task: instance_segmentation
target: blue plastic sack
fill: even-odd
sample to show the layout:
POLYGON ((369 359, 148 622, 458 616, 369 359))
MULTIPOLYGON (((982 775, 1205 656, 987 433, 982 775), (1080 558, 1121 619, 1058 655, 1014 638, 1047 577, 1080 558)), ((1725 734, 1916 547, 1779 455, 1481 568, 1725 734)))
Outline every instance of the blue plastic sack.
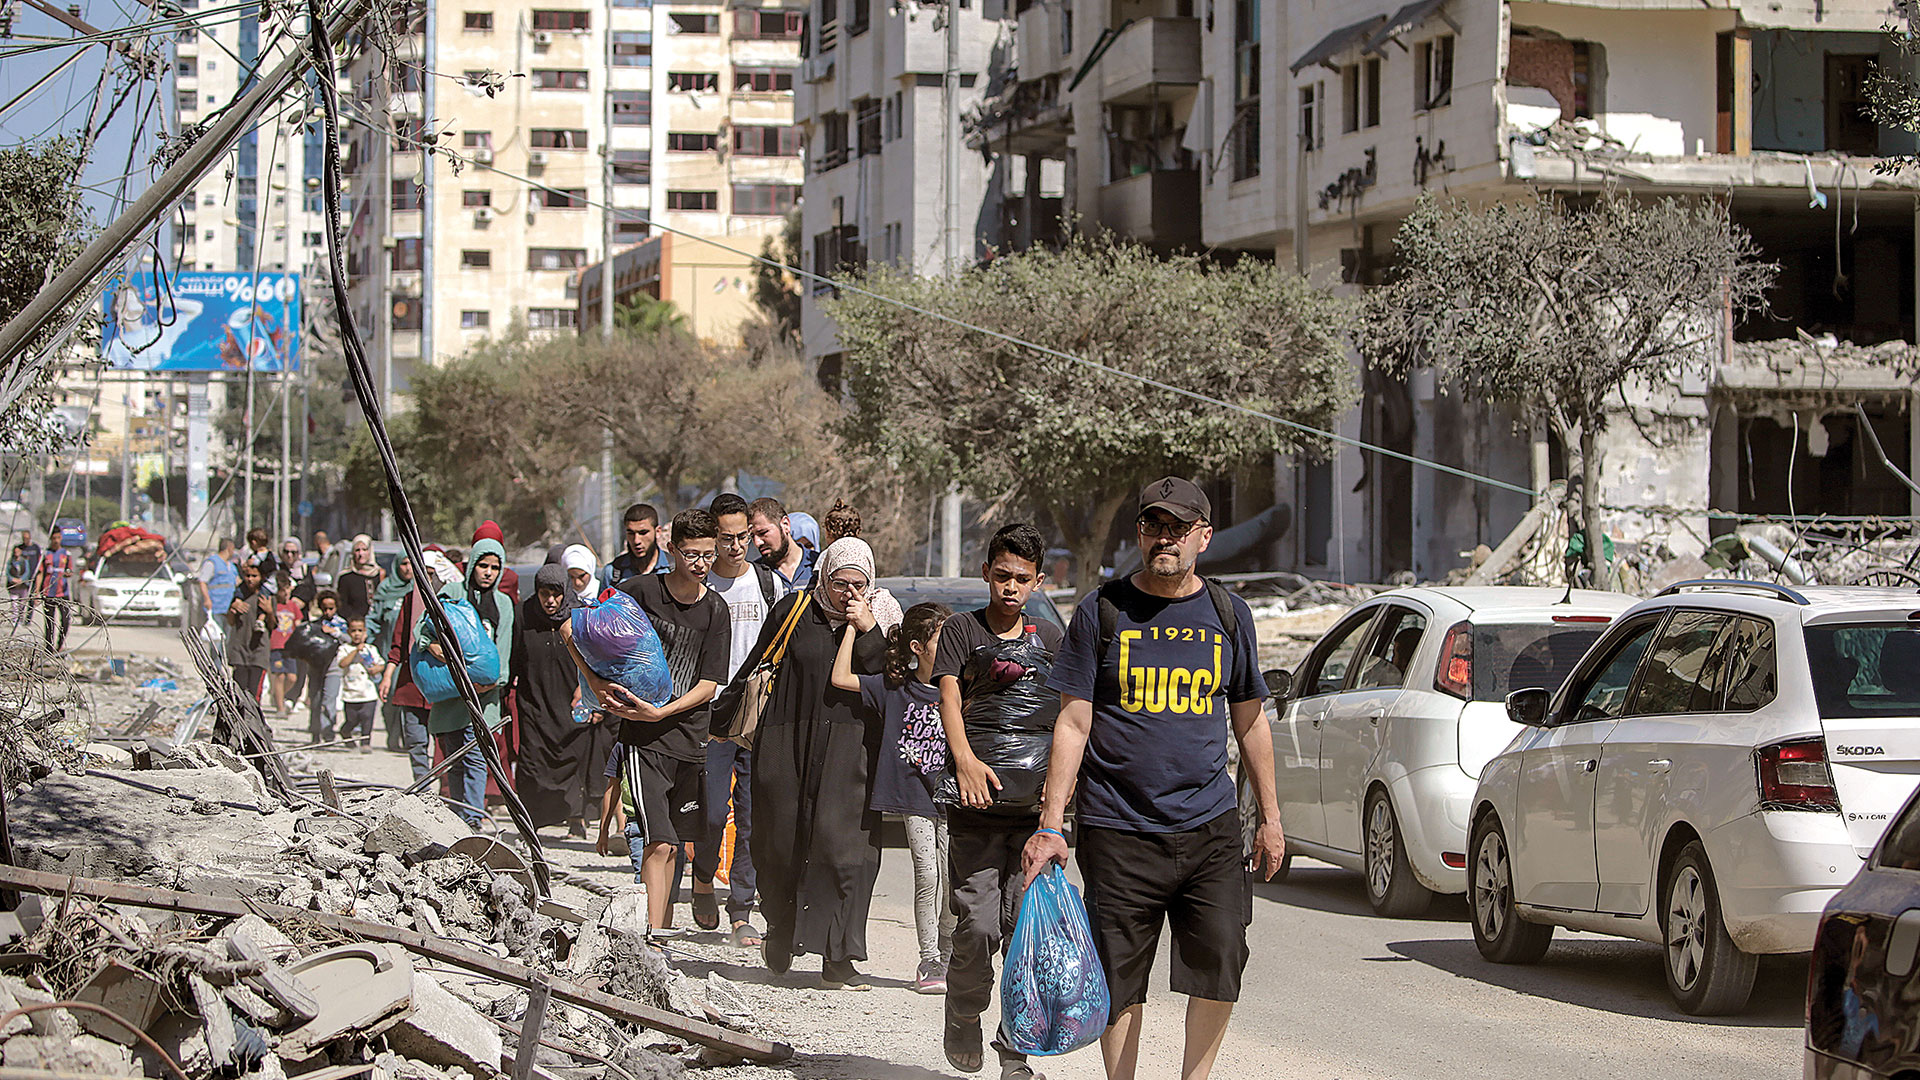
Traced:
POLYGON ((612 588, 605 590, 594 604, 575 609, 571 614, 573 641, 590 668, 601 678, 624 687, 641 700, 655 706, 664 705, 673 699, 673 688, 663 648, 651 621, 637 601, 625 593, 612 588))
POLYGON ((1001 985, 1003 1030, 1013 1049, 1028 1055, 1045 1056, 1067 1053, 1096 1041, 1108 1026, 1110 996, 1081 896, 1057 863, 1042 873, 1026 890, 1005 961, 1001 985))
MULTIPOLYGON (((476 687, 483 687, 501 682, 501 660, 497 646, 484 622, 470 602, 442 598, 442 606, 451 624, 469 677, 476 687)), ((434 659, 425 649, 425 642, 416 642, 410 658, 410 667, 415 685, 431 705, 459 697, 448 661, 434 659)), ((442 642, 442 649, 450 654, 452 649, 442 642)))

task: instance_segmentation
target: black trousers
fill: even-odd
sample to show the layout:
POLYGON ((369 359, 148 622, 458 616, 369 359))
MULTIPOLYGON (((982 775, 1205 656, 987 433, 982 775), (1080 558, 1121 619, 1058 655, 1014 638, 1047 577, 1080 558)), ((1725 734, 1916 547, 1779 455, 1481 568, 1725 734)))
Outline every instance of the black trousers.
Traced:
POLYGON ((42 600, 45 624, 44 640, 49 651, 57 652, 62 650, 70 628, 71 612, 69 601, 47 598, 42 600), (56 634, 56 619, 58 628, 56 634))
POLYGON ((1003 951, 1013 933, 1025 887, 1021 853, 1038 826, 1038 816, 999 817, 955 809, 949 814, 950 907, 956 918, 948 976, 946 1007, 949 1014, 967 1018, 980 1015, 991 1001, 994 984, 994 955, 1003 951))

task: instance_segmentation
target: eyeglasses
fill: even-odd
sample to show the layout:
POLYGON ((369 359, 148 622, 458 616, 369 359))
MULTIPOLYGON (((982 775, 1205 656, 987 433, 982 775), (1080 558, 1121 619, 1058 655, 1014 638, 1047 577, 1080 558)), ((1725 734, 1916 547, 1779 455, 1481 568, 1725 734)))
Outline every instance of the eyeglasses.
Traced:
POLYGON ((865 587, 868 583, 864 581, 852 582, 829 578, 826 583, 833 591, 844 594, 851 594, 865 587))
POLYGON ((680 559, 689 563, 710 563, 717 558, 717 552, 689 552, 676 549, 676 556, 680 559))
POLYGON ((736 534, 719 534, 717 538, 718 543, 730 547, 744 546, 753 540, 753 534, 749 531, 736 534))
POLYGON ((1184 522, 1176 520, 1164 521, 1143 517, 1137 520, 1137 526, 1141 535, 1149 538, 1168 537, 1175 539, 1184 539, 1196 528, 1206 523, 1202 520, 1184 522))

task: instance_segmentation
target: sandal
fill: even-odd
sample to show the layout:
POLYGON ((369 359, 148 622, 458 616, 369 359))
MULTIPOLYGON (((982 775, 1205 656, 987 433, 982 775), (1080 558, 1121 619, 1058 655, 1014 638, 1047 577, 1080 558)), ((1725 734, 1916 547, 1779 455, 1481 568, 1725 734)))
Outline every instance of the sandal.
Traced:
POLYGON ((732 929, 731 944, 737 948, 752 948, 759 947, 762 943, 762 937, 748 922, 742 922, 732 929))
POLYGON ((979 1017, 962 1018, 948 1012, 945 1017, 943 1048, 947 1059, 954 1068, 965 1073, 978 1073, 983 1065, 984 1053, 981 1027, 979 1017))
POLYGON ((696 890, 691 893, 690 906, 695 923, 702 930, 715 930, 719 927, 720 916, 716 893, 712 891, 702 892, 696 890))

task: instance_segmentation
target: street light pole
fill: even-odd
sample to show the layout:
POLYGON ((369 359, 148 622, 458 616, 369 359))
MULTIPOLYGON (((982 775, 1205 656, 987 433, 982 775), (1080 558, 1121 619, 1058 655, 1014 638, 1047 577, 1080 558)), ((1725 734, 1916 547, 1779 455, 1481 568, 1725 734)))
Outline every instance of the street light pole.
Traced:
MULTIPOLYGON (((613 103, 611 85, 614 65, 612 30, 613 6, 610 0, 603 14, 603 75, 602 202, 602 259, 600 267, 600 328, 603 347, 610 347, 614 332, 614 274, 613 265, 615 236, 614 173, 612 154, 613 103)), ((600 506, 601 560, 605 562, 612 560, 617 549, 614 464, 613 460, 614 438, 612 427, 608 425, 602 429, 600 463, 601 479, 600 506)))
MULTIPOLYGON (((942 91, 944 126, 943 155, 943 274, 960 273, 960 262, 957 207, 959 174, 959 4, 954 0, 948 0, 946 8, 945 39, 945 57, 942 91)), ((943 577, 960 576, 961 514, 961 496, 956 483, 949 488, 942 501, 941 570, 943 577)))

